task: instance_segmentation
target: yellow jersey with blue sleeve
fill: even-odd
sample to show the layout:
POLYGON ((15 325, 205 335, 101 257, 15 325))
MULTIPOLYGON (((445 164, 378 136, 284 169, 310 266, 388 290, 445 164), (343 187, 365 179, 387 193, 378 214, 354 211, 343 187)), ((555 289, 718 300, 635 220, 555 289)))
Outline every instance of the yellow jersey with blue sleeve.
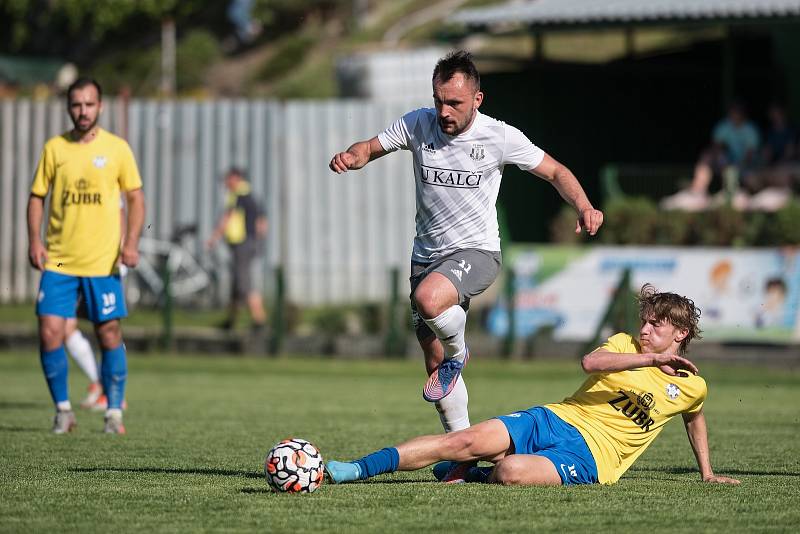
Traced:
POLYGON ((126 141, 100 128, 92 142, 80 143, 72 140, 70 132, 51 138, 44 146, 31 187, 31 194, 44 198, 51 193, 46 236, 48 256, 46 270, 74 276, 107 276, 116 272, 121 240, 120 207, 120 193, 141 189, 142 181, 132 152, 126 141))
MULTIPOLYGON (((697 375, 669 376, 656 367, 645 367, 623 371, 594 374, 587 379, 574 394, 560 403, 544 405, 559 417, 576 428, 584 438, 596 462, 599 483, 615 483, 655 439, 668 421, 678 414, 700 412, 707 394, 707 388, 704 379, 697 375)), ((624 333, 619 333, 608 339, 606 343, 596 350, 618 353, 642 353, 639 345, 633 337, 624 333)))

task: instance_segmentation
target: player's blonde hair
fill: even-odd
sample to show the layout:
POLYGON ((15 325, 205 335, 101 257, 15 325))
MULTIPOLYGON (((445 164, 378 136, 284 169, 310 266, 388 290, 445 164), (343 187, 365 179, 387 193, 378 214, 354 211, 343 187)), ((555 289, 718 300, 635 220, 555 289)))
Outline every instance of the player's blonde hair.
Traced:
POLYGON ((658 292, 654 286, 648 283, 642 286, 637 299, 639 306, 639 317, 642 322, 651 319, 658 321, 665 320, 677 328, 688 332, 684 340, 680 343, 679 354, 684 356, 691 340, 695 338, 701 339, 701 331, 699 327, 699 321, 701 313, 692 300, 683 296, 668 292, 658 292))

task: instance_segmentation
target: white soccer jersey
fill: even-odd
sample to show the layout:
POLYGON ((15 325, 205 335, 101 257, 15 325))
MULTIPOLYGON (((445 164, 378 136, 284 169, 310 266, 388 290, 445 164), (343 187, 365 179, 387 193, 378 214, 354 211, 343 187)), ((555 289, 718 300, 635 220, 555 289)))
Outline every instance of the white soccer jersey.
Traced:
POLYGON ((495 206, 505 164, 516 164, 520 169, 528 171, 538 166, 544 157, 544 151, 537 147, 517 128, 477 112, 473 123, 468 130, 456 136, 447 135, 439 128, 436 109, 424 108, 407 113, 378 136, 383 149, 390 152, 400 149, 410 150, 413 155, 416 190, 416 235, 413 246, 412 261, 429 262, 460 249, 475 248, 491 251, 500 251, 499 231, 495 206))

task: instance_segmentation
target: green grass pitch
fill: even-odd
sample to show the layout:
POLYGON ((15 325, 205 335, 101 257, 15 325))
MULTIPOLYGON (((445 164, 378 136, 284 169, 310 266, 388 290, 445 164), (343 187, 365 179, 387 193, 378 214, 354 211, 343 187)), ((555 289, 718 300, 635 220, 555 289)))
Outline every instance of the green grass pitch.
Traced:
MULTIPOLYGON (((134 356, 130 362, 126 437, 102 435, 102 414, 78 412, 78 429, 66 437, 48 434, 52 410, 36 354, 1 353, 0 358, 0 532, 200 532, 204 531, 321 532, 507 532, 538 531, 689 532, 798 531, 800 524, 800 371, 700 365, 710 387, 706 407, 714 470, 743 480, 739 487, 702 484, 681 422, 674 420, 633 468, 614 486, 527 488, 472 484, 451 486, 435 483, 429 469, 378 477, 366 483, 323 487, 312 495, 270 494, 262 477, 262 461, 271 444, 291 435, 315 442, 326 458, 349 459, 418 434, 441 432, 436 411, 421 398, 424 371, 421 361, 344 361, 285 357, 277 359, 149 356, 134 356)), ((473 421, 561 398, 573 392, 583 378, 578 362, 483 362, 478 355, 466 369, 473 421)), ((87 381, 70 365, 72 402, 81 399, 87 381)))

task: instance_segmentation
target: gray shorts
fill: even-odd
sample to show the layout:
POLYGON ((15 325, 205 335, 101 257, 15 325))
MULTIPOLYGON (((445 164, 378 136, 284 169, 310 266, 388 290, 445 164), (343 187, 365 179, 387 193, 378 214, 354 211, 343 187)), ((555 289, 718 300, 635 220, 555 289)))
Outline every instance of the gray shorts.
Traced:
POLYGON ((246 299, 248 295, 252 290, 252 266, 254 261, 261 253, 261 243, 254 239, 249 239, 239 244, 231 246, 232 258, 232 278, 231 295, 234 300, 241 300, 246 299))
POLYGON ((430 337, 433 333, 418 313, 413 297, 416 288, 429 273, 436 272, 442 274, 452 282, 458 293, 459 303, 467 312, 471 298, 480 294, 488 288, 498 276, 502 263, 501 253, 497 251, 489 251, 478 249, 462 249, 429 263, 423 263, 412 261, 410 282, 411 288, 410 296, 411 300, 412 320, 418 339, 422 340, 430 337))

